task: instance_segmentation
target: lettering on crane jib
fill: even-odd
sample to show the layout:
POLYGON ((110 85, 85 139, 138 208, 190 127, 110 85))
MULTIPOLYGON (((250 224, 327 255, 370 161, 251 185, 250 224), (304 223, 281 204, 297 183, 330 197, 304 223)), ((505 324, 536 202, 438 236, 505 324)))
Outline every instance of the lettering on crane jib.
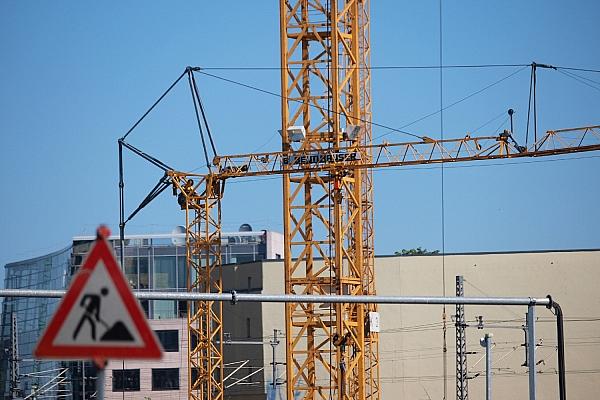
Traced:
POLYGON ((282 165, 294 165, 317 164, 326 164, 340 162, 346 162, 357 161, 361 159, 359 152, 351 152, 349 153, 343 152, 337 153, 311 154, 304 154, 296 156, 284 156, 282 159, 282 165))

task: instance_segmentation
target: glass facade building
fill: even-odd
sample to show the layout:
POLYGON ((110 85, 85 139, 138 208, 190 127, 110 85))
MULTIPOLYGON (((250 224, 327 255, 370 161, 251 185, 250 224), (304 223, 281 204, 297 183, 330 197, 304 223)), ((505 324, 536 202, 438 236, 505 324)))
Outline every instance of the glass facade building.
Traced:
MULTIPOLYGON (((57 377, 49 386, 48 395, 55 396, 71 389, 64 375, 65 363, 33 359, 32 354, 38 340, 58 305, 60 299, 50 298, 6 298, 3 304, 0 338, 2 345, 2 355, 0 359, 0 370, 3 374, 0 378, 0 394, 8 398, 30 394, 32 389, 41 387, 53 377, 57 377), (12 327, 16 325, 16 332, 12 327)), ((71 246, 64 249, 41 257, 8 264, 5 267, 5 288, 14 289, 65 289, 70 275, 71 246)))
MULTIPOLYGON (((6 298, 3 305, 0 338, 4 350, 0 356, 0 398, 11 398, 11 389, 16 385, 26 396, 33 389, 43 387, 54 375, 58 375, 66 367, 69 371, 69 379, 65 379, 65 383, 54 385, 53 390, 43 394, 52 398, 67 393, 71 394, 66 398, 83 398, 81 381, 85 375, 91 376, 93 371, 88 368, 82 369, 82 363, 33 360, 33 350, 47 323, 58 305, 59 299, 27 298, 6 298), (14 379, 13 372, 18 365, 18 379, 14 379), (13 327, 13 318, 16 318, 16 333, 13 327), (18 350, 13 350, 16 338, 18 350)), ((124 272, 132 289, 139 291, 187 291, 187 279, 185 237, 181 232, 170 234, 134 235, 127 236, 124 245, 124 272)), ((5 266, 5 287, 13 289, 65 289, 73 276, 81 266, 93 241, 94 236, 74 237, 72 244, 63 250, 34 259, 10 263, 5 266)), ((282 234, 265 231, 253 232, 248 224, 243 224, 239 232, 222 233, 222 263, 227 264, 281 258, 283 246, 282 234)), ((185 317, 187 310, 185 302, 158 300, 140 302, 149 319, 162 320, 185 317)), ((119 260, 121 251, 119 237, 111 237, 109 241, 119 260)), ((89 382, 86 386, 87 398, 96 389, 89 382)))

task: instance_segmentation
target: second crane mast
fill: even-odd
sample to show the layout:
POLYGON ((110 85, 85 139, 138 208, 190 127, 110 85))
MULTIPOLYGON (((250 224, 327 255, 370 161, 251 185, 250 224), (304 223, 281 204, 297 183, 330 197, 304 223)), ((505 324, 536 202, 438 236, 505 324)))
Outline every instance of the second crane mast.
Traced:
MULTIPOLYGON (((286 152, 345 148, 371 144, 371 108, 369 24, 369 2, 356 0, 335 1, 280 0, 282 119, 282 150, 286 152)), ((283 190, 285 269, 285 292, 292 294, 375 294, 373 246, 373 199, 372 174, 369 170, 341 168, 327 171, 310 171, 283 175, 283 190)), ((364 399, 379 398, 377 333, 366 331, 369 311, 376 311, 374 307, 357 304, 326 304, 295 303, 286 305, 287 378, 287 398, 326 399, 364 399)), ((368 152, 362 155, 368 160, 372 155, 368 152)))

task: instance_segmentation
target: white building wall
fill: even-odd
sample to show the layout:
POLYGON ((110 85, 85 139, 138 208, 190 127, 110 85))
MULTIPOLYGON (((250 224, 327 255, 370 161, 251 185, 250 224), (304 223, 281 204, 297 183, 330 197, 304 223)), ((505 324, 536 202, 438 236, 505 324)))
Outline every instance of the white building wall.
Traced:
POLYGON ((266 257, 268 259, 279 259, 283 258, 283 251, 284 245, 283 234, 278 232, 270 231, 266 231, 266 244, 267 242, 266 257))

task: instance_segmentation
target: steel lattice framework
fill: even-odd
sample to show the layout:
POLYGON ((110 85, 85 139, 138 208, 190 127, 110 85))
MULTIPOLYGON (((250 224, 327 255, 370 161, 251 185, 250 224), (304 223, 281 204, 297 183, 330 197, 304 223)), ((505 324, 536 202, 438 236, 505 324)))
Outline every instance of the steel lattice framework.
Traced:
MULTIPOLYGON (((186 235, 187 285, 188 292, 213 293, 222 293, 221 246, 221 208, 222 188, 220 181, 210 176, 197 178, 195 182, 184 174, 169 172, 175 193, 179 193, 178 202, 186 214, 186 235)), ((189 349, 188 360, 189 398, 201 400, 222 400, 224 395, 223 376, 223 344, 222 303, 211 301, 188 301, 188 339, 189 349)))
MULTIPOLYGON (((320 151, 369 145, 371 141, 369 123, 371 116, 369 58, 369 16, 368 3, 356 0, 344 1, 280 0, 282 116, 282 151, 320 151), (295 139, 290 133, 295 128, 304 133, 302 140, 295 139)), ((306 171, 296 174, 285 174, 283 180, 285 268, 285 291, 291 294, 374 294, 372 200, 372 180, 369 172, 359 169, 324 171, 306 171), (315 261, 316 257, 324 260, 318 267, 315 261)), ((286 306, 286 322, 288 398, 325 399, 329 398, 350 399, 378 398, 378 373, 377 334, 366 332, 366 318, 371 307, 359 304, 318 305, 306 303, 293 303, 286 306)))
MULTIPOLYGON (((467 359, 466 326, 464 304, 457 304, 456 307, 455 321, 456 331, 456 400, 468 400, 468 383, 467 376, 468 370, 467 359)), ((456 276, 456 297, 464 297, 464 280, 463 276, 456 276)))

